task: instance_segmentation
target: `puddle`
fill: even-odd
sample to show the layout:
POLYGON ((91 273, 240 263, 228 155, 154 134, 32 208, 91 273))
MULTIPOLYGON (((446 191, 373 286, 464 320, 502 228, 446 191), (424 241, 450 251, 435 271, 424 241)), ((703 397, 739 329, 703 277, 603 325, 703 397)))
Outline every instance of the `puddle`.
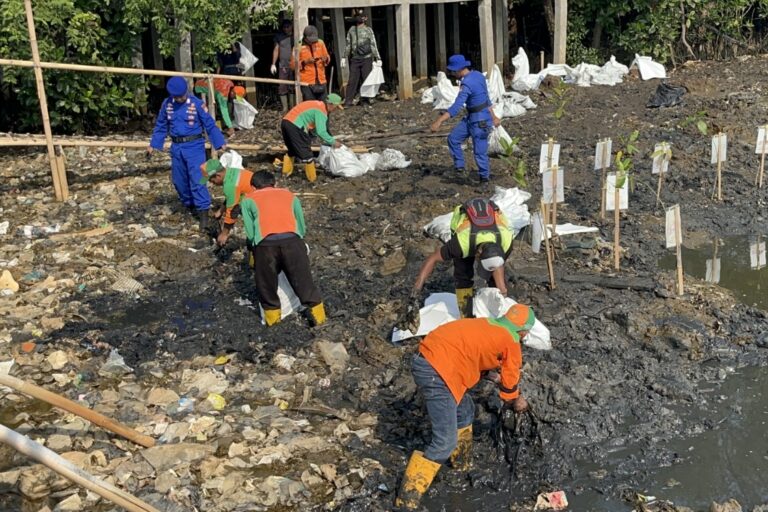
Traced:
MULTIPOLYGON (((683 247, 682 252, 684 273, 731 290, 738 299, 748 305, 768 310, 768 274, 766 263, 766 237, 756 236, 735 236, 727 237, 695 249, 683 247)), ((660 269, 671 270, 676 268, 675 252, 670 249, 659 262, 660 269)))

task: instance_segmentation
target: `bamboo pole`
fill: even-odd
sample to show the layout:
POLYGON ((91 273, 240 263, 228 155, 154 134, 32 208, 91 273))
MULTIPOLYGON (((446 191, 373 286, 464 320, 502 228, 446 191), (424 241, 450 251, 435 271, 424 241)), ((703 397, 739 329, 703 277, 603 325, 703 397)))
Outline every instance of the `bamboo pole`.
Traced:
MULTIPOLYGON (((294 86, 295 100, 297 105, 303 100, 301 92, 300 75, 299 71, 301 67, 299 60, 301 44, 301 37, 299 41, 295 42, 293 51, 295 68, 294 73, 295 79, 292 83, 294 86)), ((303 33, 304 27, 301 26, 301 15, 300 17, 301 4, 300 0, 293 0, 293 23, 294 31, 291 37, 295 38, 297 33, 303 33)))
MULTIPOLYGON (((717 166, 716 187, 717 197, 718 201, 722 201, 722 150, 721 152, 722 144, 722 139, 721 134, 717 134, 717 148, 716 152, 717 166)), ((713 195, 714 197, 714 190, 713 195)))
MULTIPOLYGON (((207 78, 208 92, 207 97, 209 104, 209 112, 215 122, 217 117, 216 114, 216 108, 215 91, 212 77, 208 74, 207 78)), ((217 150, 211 146, 210 151, 211 158, 217 158, 217 150)), ((223 115, 222 118, 222 131, 224 130, 223 123, 223 115)))
MULTIPOLYGON (((549 137, 547 143, 547 157, 546 168, 551 170, 552 166, 553 153, 554 149, 554 138, 549 137)), ((547 209, 546 212, 547 216, 544 219, 545 224, 552 222, 549 216, 550 212, 547 209)))
POLYGON ((53 140, 44 82, 36 36, 31 0, 25 0, 24 4, 25 8, 32 58, 32 66, 34 70, 36 84, 48 154, 49 162, 51 170, 55 196, 58 201, 65 201, 68 197, 68 188, 63 163, 57 160, 53 140))
POLYGON ((600 216, 601 220, 605 220, 606 206, 606 188, 607 158, 608 158, 607 151, 607 139, 603 139, 603 149, 602 154, 601 177, 601 205, 600 216))
POLYGON ((136 497, 108 483, 89 474, 49 449, 23 435, 0 424, 0 441, 10 446, 19 452, 39 462, 57 473, 106 499, 130 512, 159 512, 159 510, 136 497))
MULTIPOLYGON (((39 67, 45 69, 53 69, 69 71, 77 71, 134 75, 157 76, 171 77, 176 76, 181 76, 187 78, 196 78, 205 77, 229 79, 235 81, 252 82, 270 84, 288 84, 293 85, 295 82, 291 80, 286 80, 266 78, 235 75, 213 74, 202 72, 190 72, 155 70, 147 69, 104 66, 97 66, 77 64, 44 62, 40 62, 39 67)), ((0 59, 0 66, 9 66, 33 68, 37 65, 33 61, 14 59, 0 59)))
POLYGON ((659 175, 657 188, 656 201, 656 205, 658 206, 660 202, 660 196, 662 188, 663 179, 664 171, 663 173, 664 167, 663 161, 660 165, 659 170, 659 175))
MULTIPOLYGON (((682 255, 682 234, 680 210, 679 205, 675 208, 675 226, 676 248, 676 257, 677 269, 676 274, 677 294, 681 296, 684 292, 684 279, 682 255)), ((714 276, 714 272, 715 260, 713 258, 712 270, 714 276)))
POLYGON ((126 426, 116 422, 88 408, 38 386, 8 375, 0 375, 0 384, 6 386, 55 406, 66 411, 77 415, 105 429, 122 436, 144 447, 152 447, 155 443, 154 439, 138 432, 126 426))
POLYGON ((552 182, 552 221, 553 230, 556 230, 557 220, 557 202, 558 170, 558 165, 551 166, 552 182))
MULTIPOLYGON (((614 231, 614 268, 616 271, 620 270, 620 254, 621 250, 620 243, 620 189, 616 187, 614 181, 614 224, 615 222, 614 231)), ((618 174, 616 178, 618 181, 618 174)))
POLYGON ((550 239, 546 219, 548 215, 546 204, 542 198, 540 205, 543 225, 543 232, 545 244, 546 259, 550 286, 550 290, 554 290, 556 286, 554 271, 554 265, 552 253, 552 248, 550 244, 550 239))

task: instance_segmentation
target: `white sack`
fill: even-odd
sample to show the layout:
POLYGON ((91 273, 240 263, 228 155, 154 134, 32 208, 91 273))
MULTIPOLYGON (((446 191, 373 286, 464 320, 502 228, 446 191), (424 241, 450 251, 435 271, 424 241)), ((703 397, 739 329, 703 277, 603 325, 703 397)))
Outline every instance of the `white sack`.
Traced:
POLYGON ((376 164, 375 169, 381 171, 385 171, 397 169, 402 169, 408 167, 412 161, 408 161, 403 153, 395 149, 387 148, 380 155, 376 164))
POLYGON ((372 70, 366 78, 361 87, 360 92, 360 97, 373 98, 378 94, 380 86, 385 82, 381 61, 377 61, 373 63, 372 70))
POLYGON ((331 149, 327 167, 328 171, 335 176, 352 177, 358 177, 368 172, 367 166, 359 160, 353 151, 347 147, 342 145, 340 148, 331 149))
POLYGON ((501 155, 505 154, 504 148, 501 143, 501 139, 505 141, 510 145, 512 141, 512 138, 504 128, 502 125, 494 128, 489 136, 488 143, 488 155, 501 155))
POLYGON ((459 87, 453 85, 444 72, 438 72, 437 79, 437 85, 432 88, 432 92, 434 99, 433 109, 443 110, 448 109, 455 101, 459 92, 459 87))
POLYGON ((234 150, 230 149, 219 157, 220 162, 224 168, 234 168, 241 169, 243 168, 242 161, 242 156, 234 150))
MULTIPOLYGON (((424 336, 439 326, 460 318, 456 297, 454 293, 437 293, 431 295, 426 299, 424 307, 420 309, 420 324, 419 329, 415 335, 408 330, 393 329, 391 341, 398 342, 416 336, 424 336)), ((473 311, 476 318, 497 318, 503 316, 509 308, 517 302, 512 299, 503 296, 497 288, 483 288, 478 290, 474 297, 473 304, 473 311)), ((551 350, 551 337, 548 329, 538 318, 523 342, 524 345, 541 350, 551 350)))
POLYGON ((424 232, 430 237, 438 239, 445 243, 449 241, 451 236, 450 229, 450 224, 453 213, 449 213, 437 217, 423 227, 424 232))
POLYGON ((525 92, 534 90, 538 88, 544 76, 537 74, 530 74, 530 67, 529 60, 525 51, 520 47, 517 54, 512 60, 512 64, 515 68, 515 72, 512 83, 512 89, 516 91, 525 92))
POLYGON ((435 102, 434 87, 430 87, 426 89, 422 92, 421 104, 430 104, 435 102))
POLYGON ((238 98, 233 101, 234 115, 234 122, 233 124, 235 128, 245 130, 252 129, 254 124, 255 118, 258 112, 251 104, 244 99, 238 98))
MULTIPOLYGON (((282 272, 278 276, 278 296, 280 300, 281 308, 281 319, 284 319, 293 313, 302 309, 301 301, 297 296, 287 279, 286 275, 282 272)), ((259 305, 263 326, 265 324, 264 317, 264 311, 261 305, 259 305)))
POLYGON ((487 79, 489 96, 491 103, 495 104, 502 100, 505 93, 505 87, 504 80, 498 65, 494 65, 487 79))
POLYGON ((324 169, 328 170, 330 161, 331 147, 326 145, 321 145, 318 156, 316 160, 317 165, 324 169))
POLYGON ((359 155, 359 161, 364 164, 369 172, 375 170, 378 161, 381 155, 378 153, 366 153, 359 155))
POLYGON ((629 68, 637 67, 639 71, 640 75, 643 80, 647 80, 656 78, 660 78, 662 79, 667 78, 665 69, 663 65, 654 61, 652 57, 635 54, 635 58, 629 68))
POLYGON ((245 72, 255 65, 255 64, 259 59, 253 55, 251 51, 242 44, 238 42, 239 47, 241 55, 240 60, 238 66, 245 72))

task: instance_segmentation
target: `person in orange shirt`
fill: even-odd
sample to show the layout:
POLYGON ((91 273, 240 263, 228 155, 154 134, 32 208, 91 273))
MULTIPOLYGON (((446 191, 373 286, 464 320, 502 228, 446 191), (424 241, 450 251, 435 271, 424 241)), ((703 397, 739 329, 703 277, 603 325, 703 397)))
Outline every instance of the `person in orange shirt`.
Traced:
POLYGON ((412 371, 416 384, 424 395, 432 427, 432 441, 424 451, 413 451, 394 505, 414 511, 442 465, 449 459, 455 468, 468 469, 471 463, 472 423, 474 416, 474 403, 467 391, 478 383, 484 370, 500 370, 500 398, 516 412, 524 412, 528 406, 518 387, 522 362, 521 342, 535 323, 534 313, 529 306, 517 304, 511 307, 502 318, 465 318, 442 325, 426 336, 420 345, 418 354, 413 359, 412 371))
POLYGON ((221 230, 217 238, 218 246, 224 246, 227 242, 237 218, 240 214, 240 202, 242 197, 252 190, 251 181, 254 173, 248 169, 230 168, 225 168, 218 159, 210 159, 205 163, 201 165, 202 177, 199 184, 210 183, 217 186, 222 186, 225 198, 225 208, 221 230))
POLYGON ((299 71, 300 82, 310 84, 301 86, 301 92, 304 101, 311 100, 323 101, 327 94, 325 67, 330 63, 330 56, 323 41, 319 39, 317 27, 309 24, 304 30, 298 57, 299 62, 297 67, 294 54, 292 54, 290 63, 292 68, 299 71))

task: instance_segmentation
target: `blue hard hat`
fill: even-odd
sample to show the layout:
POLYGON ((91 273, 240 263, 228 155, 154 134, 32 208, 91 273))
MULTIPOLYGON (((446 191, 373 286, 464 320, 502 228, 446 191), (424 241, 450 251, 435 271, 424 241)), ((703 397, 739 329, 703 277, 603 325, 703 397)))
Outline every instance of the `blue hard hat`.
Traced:
POLYGON ((166 88, 170 95, 176 97, 186 95, 188 86, 186 81, 183 77, 179 76, 174 76, 167 81, 166 88))
POLYGON ((471 62, 466 59, 462 54, 456 54, 451 56, 448 60, 447 69, 452 72, 456 72, 462 69, 467 68, 471 66, 471 62))

